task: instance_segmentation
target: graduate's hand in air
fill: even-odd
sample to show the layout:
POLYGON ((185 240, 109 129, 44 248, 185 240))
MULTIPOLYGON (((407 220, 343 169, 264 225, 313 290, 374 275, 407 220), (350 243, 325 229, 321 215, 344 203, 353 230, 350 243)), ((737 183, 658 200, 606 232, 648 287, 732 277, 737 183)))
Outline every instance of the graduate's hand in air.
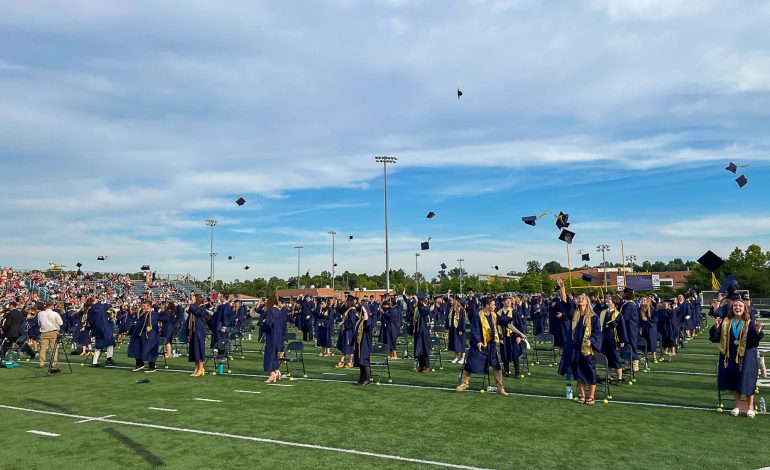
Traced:
POLYGON ((564 286, 564 282, 561 278, 557 278, 556 281, 557 286, 559 286, 561 288, 565 287, 564 286))
POLYGON ((478 344, 477 342, 477 348, 480 352, 483 348, 483 343, 479 342, 478 344))
POLYGON ((621 342, 620 344, 619 342, 620 347, 623 348, 625 344, 626 343, 621 342))
POLYGON ((761 333, 762 329, 763 329, 763 325, 761 323, 757 322, 755 323, 756 331, 757 333, 761 333))

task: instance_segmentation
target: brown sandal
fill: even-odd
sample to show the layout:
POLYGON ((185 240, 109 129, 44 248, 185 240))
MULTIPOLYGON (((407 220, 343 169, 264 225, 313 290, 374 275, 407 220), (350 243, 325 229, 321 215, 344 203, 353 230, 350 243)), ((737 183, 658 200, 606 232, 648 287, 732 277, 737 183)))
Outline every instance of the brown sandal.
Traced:
POLYGON ((580 396, 577 401, 578 404, 585 404, 586 402, 586 397, 584 396, 580 396))
POLYGON ((593 405, 595 404, 595 400, 594 397, 588 397, 585 403, 588 405, 593 405))

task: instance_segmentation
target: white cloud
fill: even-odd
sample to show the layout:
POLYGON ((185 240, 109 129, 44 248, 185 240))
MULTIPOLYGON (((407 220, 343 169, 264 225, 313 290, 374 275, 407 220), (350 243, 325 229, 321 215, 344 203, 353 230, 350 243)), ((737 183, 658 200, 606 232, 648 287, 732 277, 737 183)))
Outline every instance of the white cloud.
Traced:
POLYGON ((590 0, 592 6, 603 11, 613 20, 627 20, 631 19, 650 20, 664 20, 701 15, 710 11, 717 1, 712 0, 590 0))

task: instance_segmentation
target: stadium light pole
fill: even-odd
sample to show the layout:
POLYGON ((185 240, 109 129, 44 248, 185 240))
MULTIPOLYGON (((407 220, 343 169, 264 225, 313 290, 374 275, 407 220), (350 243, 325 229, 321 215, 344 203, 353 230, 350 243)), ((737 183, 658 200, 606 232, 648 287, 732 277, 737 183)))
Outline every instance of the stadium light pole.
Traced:
POLYGON ((384 209, 385 231, 385 252, 386 272, 385 270, 386 278, 386 293, 389 294, 390 288, 389 250, 388 227, 388 202, 387 179, 387 167, 388 163, 393 164, 397 164, 397 158, 388 156, 375 156, 375 161, 379 163, 383 163, 384 177, 384 209))
POLYGON ((300 252, 303 247, 304 246, 296 246, 293 248, 297 249, 297 281, 296 286, 298 290, 300 287, 300 259, 301 257, 300 252))
POLYGON ((331 287, 333 291, 335 287, 335 281, 334 283, 335 275, 335 269, 336 265, 335 260, 335 241, 336 231, 329 231, 328 234, 332 235, 332 259, 331 282, 331 287))
POLYGON ((604 278, 604 286, 606 289, 607 285, 607 268, 605 254, 608 251, 610 251, 610 246, 606 244, 601 244, 596 246, 597 250, 597 251, 602 253, 603 266, 604 278))
POLYGON ((420 255, 420 254, 416 252, 415 255, 415 272, 416 294, 419 293, 419 289, 418 264, 418 259, 420 255))
POLYGON ((628 255, 627 254, 626 259, 633 271, 633 267, 637 259, 638 258, 634 255, 628 255))
POLYGON ((463 259, 461 258, 457 260, 459 262, 460 270, 460 294, 462 297, 463 293, 463 273, 462 262, 466 260, 463 259))
POLYGON ((215 261, 214 261, 216 254, 213 250, 214 232, 214 228, 217 224, 217 220, 209 218, 205 220, 205 224, 211 228, 210 247, 210 277, 209 281, 210 287, 210 291, 209 293, 213 292, 214 273, 215 265, 215 261))

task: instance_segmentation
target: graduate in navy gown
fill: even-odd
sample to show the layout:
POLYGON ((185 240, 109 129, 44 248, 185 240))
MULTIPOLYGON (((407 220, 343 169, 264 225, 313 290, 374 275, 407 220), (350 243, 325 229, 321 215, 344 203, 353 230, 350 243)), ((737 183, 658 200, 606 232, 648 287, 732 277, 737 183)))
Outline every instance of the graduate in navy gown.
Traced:
POLYGON ((171 357, 171 345, 176 329, 176 306, 173 302, 169 302, 159 314, 160 333, 160 337, 165 340, 164 353, 164 357, 167 358, 171 357))
POLYGON ((299 326, 303 335, 303 341, 309 341, 313 340, 313 312, 315 308, 315 303, 310 295, 305 295, 301 302, 299 313, 299 326))
POLYGON ((354 330, 357 319, 357 315, 354 301, 349 296, 341 307, 342 315, 339 324, 338 338, 336 346, 341 354, 338 363, 335 368, 353 368, 353 356, 354 330), (349 363, 345 363, 346 355, 348 358, 349 363))
POLYGON ((145 372, 156 372, 155 364, 158 356, 159 340, 159 335, 158 314, 153 308, 152 302, 149 298, 142 302, 142 307, 131 335, 128 350, 128 357, 135 359, 136 364, 133 370, 135 372, 145 369, 145 362, 149 362, 149 366, 145 372))
POLYGON ((639 309, 640 313, 641 329, 642 336, 647 343, 647 352, 652 354, 653 362, 657 362, 657 357, 656 352, 658 336, 658 323, 657 312, 653 307, 651 299, 648 297, 642 297, 639 309))
MULTIPOLYGON (((590 300, 586 294, 580 294, 574 302, 570 302, 568 311, 565 316, 569 319, 571 334, 569 343, 566 347, 561 361, 565 361, 565 356, 569 358, 570 370, 577 382, 579 393, 578 403, 593 405, 595 400, 596 373, 594 359, 595 350, 601 350, 601 338, 602 332, 598 317, 591 308, 590 300), (586 397, 586 389, 588 389, 588 394, 586 397)), ((558 282, 563 291, 563 282, 559 278, 558 282)), ((562 291, 562 298, 566 296, 562 291)))
POLYGON ((424 293, 418 293, 417 297, 418 301, 413 310, 412 326, 413 330, 414 352, 414 356, 418 363, 415 371, 420 372, 427 373, 431 371, 429 358, 431 353, 430 324, 431 315, 434 309, 434 305, 429 305, 427 297, 424 293))
MULTIPOLYGON (((354 331, 354 363, 360 370, 359 378, 356 385, 363 386, 370 384, 371 376, 370 358, 372 345, 372 331, 375 321, 373 317, 364 306, 360 305, 356 307, 357 311, 357 318, 354 331)), ((355 303, 355 298, 351 301, 355 303)))
POLYGON ((510 324, 513 324, 514 313, 514 309, 512 305, 512 300, 508 295, 504 295, 502 299, 502 307, 498 309, 497 314, 498 337, 501 339, 499 346, 500 352, 500 360, 503 370, 505 376, 510 376, 509 365, 513 358, 513 345, 516 335, 512 335, 510 330, 506 327, 510 324))
POLYGON ((607 358, 609 368, 614 369, 616 373, 617 380, 614 385, 620 385, 623 383, 622 364, 620 354, 620 350, 627 341, 624 317, 620 313, 616 306, 623 301, 616 294, 605 298, 605 308, 600 314, 600 323, 602 326, 602 340, 601 351, 607 358))
POLYGON ((216 308, 215 314, 210 321, 209 326, 211 333, 210 347, 214 348, 219 341, 227 340, 229 336, 228 331, 229 330, 228 325, 230 325, 233 319, 232 307, 229 300, 226 300, 216 308))
POLYGON ((635 297, 634 290, 627 287, 623 291, 623 297, 624 301, 620 310, 625 322, 626 328, 626 336, 632 352, 632 365, 634 373, 639 371, 638 340, 640 329, 640 320, 638 308, 634 301, 635 297))
POLYGON ((196 377, 205 375, 204 365, 206 357, 206 321, 207 309, 204 305, 204 297, 199 294, 195 294, 193 303, 189 306, 186 327, 186 332, 188 344, 188 362, 193 362, 195 365, 195 369, 191 376, 196 377))
POLYGON ((269 297, 265 309, 264 319, 261 328, 265 335, 265 344, 263 362, 263 368, 264 372, 269 373, 266 383, 272 383, 277 381, 281 378, 280 367, 280 359, 283 355, 288 316, 282 302, 274 295, 269 297))
POLYGON ((106 349, 106 365, 114 365, 113 357, 114 347, 116 343, 113 333, 113 325, 109 318, 109 310, 112 306, 99 300, 90 307, 87 317, 87 321, 95 340, 95 349, 92 361, 91 367, 99 367, 98 361, 102 351, 106 349))
POLYGON ((673 357, 677 355, 677 331, 676 310, 674 307, 674 303, 676 299, 670 299, 662 302, 662 307, 658 309, 659 323, 663 327, 659 329, 661 336, 661 344, 663 349, 662 353, 667 354, 673 357))
POLYGON ((78 345, 78 350, 73 351, 72 355, 86 355, 90 352, 92 339, 90 330, 88 328, 88 311, 90 310, 92 303, 92 299, 87 299, 81 310, 73 315, 73 323, 74 329, 73 338, 73 342, 78 345))
POLYGON ((399 336, 402 320, 402 313, 399 304, 391 299, 386 299, 381 306, 382 313, 381 318, 381 324, 379 342, 388 346, 390 360, 397 360, 397 339, 399 336))
POLYGON ((736 404, 730 415, 739 416, 740 412, 738 405, 742 395, 746 395, 747 405, 747 415, 750 419, 755 417, 754 406, 754 396, 756 388, 758 372, 758 360, 757 347, 764 335, 761 324, 752 320, 749 315, 749 308, 743 300, 736 300, 732 302, 730 310, 725 318, 716 318, 715 322, 710 331, 710 340, 719 344, 719 359, 717 373, 717 380, 719 389, 733 391, 736 404))
POLYGON ((446 329, 448 332, 448 349, 454 352, 455 356, 451 363, 463 363, 465 359, 466 339, 465 331, 466 329, 466 313, 460 302, 456 298, 450 300, 450 307, 447 318, 446 329))
POLYGON ((317 344, 322 350, 320 354, 321 357, 328 357, 333 356, 330 349, 332 346, 332 337, 334 326, 334 316, 332 308, 329 307, 329 300, 324 298, 319 301, 317 313, 315 315, 317 318, 317 334, 316 336, 317 344))
POLYGON ((497 353, 497 347, 501 341, 498 333, 497 322, 498 318, 495 309, 495 298, 490 296, 484 298, 481 303, 482 310, 468 314, 471 328, 469 350, 464 366, 460 382, 456 389, 459 393, 468 389, 471 374, 487 374, 490 365, 493 369, 498 394, 504 396, 508 395, 503 386, 503 376, 499 359, 497 353))

